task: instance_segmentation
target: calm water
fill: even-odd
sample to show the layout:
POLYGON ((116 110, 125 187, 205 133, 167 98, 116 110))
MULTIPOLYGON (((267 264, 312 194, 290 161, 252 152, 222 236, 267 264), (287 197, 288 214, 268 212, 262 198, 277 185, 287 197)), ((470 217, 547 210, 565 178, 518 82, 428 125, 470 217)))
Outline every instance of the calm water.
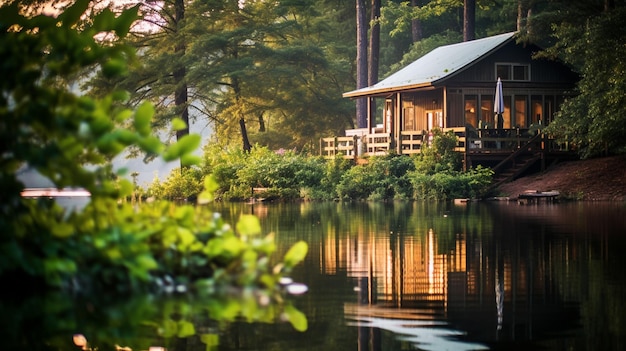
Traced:
POLYGON ((465 204, 381 203, 224 204, 217 208, 226 218, 235 218, 242 213, 256 213, 267 232, 275 232, 281 254, 298 240, 309 242, 309 256, 293 275, 293 279, 309 286, 308 293, 290 298, 290 302, 307 317, 308 329, 301 333, 285 322, 241 322, 217 323, 207 318, 192 317, 195 330, 185 335, 180 316, 207 306, 183 300, 165 302, 146 299, 124 305, 121 312, 96 312, 103 307, 81 301, 65 319, 46 320, 46 315, 68 301, 52 299, 22 307, 32 313, 18 316, 5 304, 0 306, 3 321, 0 328, 19 326, 24 338, 48 339, 52 350, 70 349, 72 332, 82 332, 89 338, 116 338, 136 351, 153 342, 148 330, 160 330, 162 344, 169 350, 201 351, 208 350, 580 350, 626 350, 626 208, 624 204, 592 203, 526 205, 498 202, 465 204), (147 310, 164 317, 147 323, 145 317, 136 317, 147 310), (56 326, 55 333, 43 331, 49 324, 56 326))

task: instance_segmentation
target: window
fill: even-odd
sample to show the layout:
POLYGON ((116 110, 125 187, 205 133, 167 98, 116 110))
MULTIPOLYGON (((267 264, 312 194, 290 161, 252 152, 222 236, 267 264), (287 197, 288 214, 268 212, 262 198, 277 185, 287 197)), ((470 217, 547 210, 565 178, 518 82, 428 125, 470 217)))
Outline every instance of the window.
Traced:
POLYGON ((486 128, 495 128, 494 111, 494 107, 493 105, 494 101, 494 97, 491 95, 481 95, 481 99, 480 120, 479 127, 486 128))
POLYGON ((545 123, 543 115, 543 110, 542 97, 540 96, 533 95, 531 98, 531 114, 530 116, 532 125, 538 125, 543 124, 545 123))
POLYGON ((530 66, 527 64, 501 63, 496 63, 496 76, 503 80, 526 81, 530 81, 530 66))
POLYGON ((477 99, 477 95, 469 95, 465 97, 465 122, 475 128, 479 127, 478 126, 477 99))
POLYGON ((529 79, 529 75, 528 73, 529 67, 525 65, 514 65, 512 66, 513 72, 513 80, 523 81, 527 81, 531 79, 529 79))
POLYGON ((517 127, 526 128, 527 126, 527 96, 515 96, 515 122, 517 127))

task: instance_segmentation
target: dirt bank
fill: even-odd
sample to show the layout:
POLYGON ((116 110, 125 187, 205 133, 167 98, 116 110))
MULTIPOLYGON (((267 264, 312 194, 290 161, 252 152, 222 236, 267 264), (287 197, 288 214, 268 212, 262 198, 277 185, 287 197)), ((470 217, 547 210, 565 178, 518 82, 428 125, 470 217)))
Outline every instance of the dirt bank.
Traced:
POLYGON ((608 157, 566 162, 555 165, 542 173, 524 177, 498 187, 500 195, 515 198, 520 194, 528 190, 546 191, 555 190, 560 192, 563 197, 580 200, 597 201, 626 201, 626 156, 608 157))

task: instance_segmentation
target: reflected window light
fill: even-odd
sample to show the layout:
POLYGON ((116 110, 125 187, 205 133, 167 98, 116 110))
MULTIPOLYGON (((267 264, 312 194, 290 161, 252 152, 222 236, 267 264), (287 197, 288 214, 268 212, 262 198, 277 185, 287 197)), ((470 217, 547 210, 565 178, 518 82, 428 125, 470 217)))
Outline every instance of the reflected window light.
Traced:
POLYGON ((87 341, 86 337, 82 334, 74 334, 73 337, 73 342, 75 346, 79 347, 84 350, 88 349, 87 348, 87 341))

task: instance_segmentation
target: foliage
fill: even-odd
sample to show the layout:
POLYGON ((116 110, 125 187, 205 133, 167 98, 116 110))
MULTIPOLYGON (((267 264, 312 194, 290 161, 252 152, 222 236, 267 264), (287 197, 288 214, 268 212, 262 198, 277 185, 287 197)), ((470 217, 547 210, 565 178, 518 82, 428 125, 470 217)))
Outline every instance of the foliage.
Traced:
MULTIPOLYGON (((479 198, 485 196, 493 173, 490 169, 480 168, 462 172, 460 154, 454 150, 456 146, 456 135, 435 130, 430 146, 423 149, 421 154, 411 157, 395 154, 370 158, 366 164, 353 165, 353 161, 345 159, 340 155, 328 161, 316 156, 307 156, 284 150, 273 151, 257 145, 247 154, 239 148, 227 147, 225 151, 220 144, 208 144, 205 150, 203 166, 194 177, 212 174, 219 185, 216 195, 223 200, 246 200, 257 197, 268 199, 293 200, 297 199, 314 200, 330 200, 334 199, 359 200, 423 199, 428 198, 447 199, 461 197, 479 198), (253 193, 253 188, 264 189, 253 193)), ((169 176, 167 184, 192 184, 193 180, 186 182, 177 170, 169 176)), ((149 194, 158 194, 153 189, 160 189, 162 198, 165 185, 159 184, 150 188, 149 194)))
POLYGON ((453 132, 445 133, 438 129, 434 129, 432 143, 415 157, 415 170, 408 175, 414 190, 413 196, 417 199, 426 199, 447 200, 457 198, 480 198, 485 195, 492 180, 493 171, 488 168, 478 167, 461 173, 461 154, 454 151, 457 141, 456 137, 453 132))
POLYGON ((198 167, 191 167, 182 169, 178 168, 171 171, 166 180, 161 182, 157 176, 147 189, 146 194, 149 197, 153 197, 161 199, 176 200, 182 200, 193 199, 203 190, 202 183, 203 175, 198 167))
POLYGON ((445 132, 437 128, 432 130, 432 138, 431 145, 422 149, 421 153, 415 157, 415 168, 416 172, 428 175, 444 172, 453 172, 461 170, 461 153, 454 151, 457 144, 457 138, 452 131, 445 132))
POLYGON ((337 186, 337 193, 340 198, 345 199, 407 199, 411 198, 411 187, 406 176, 407 172, 414 169, 412 160, 408 157, 396 155, 390 155, 382 157, 372 157, 366 165, 358 165, 348 170, 343 176, 337 186))
MULTIPOLYGON (((309 151, 317 147, 317 138, 326 133, 343 129, 350 124, 351 102, 341 98, 341 93, 349 88, 350 73, 343 47, 344 43, 333 40, 339 31, 333 30, 334 22, 325 18, 335 15, 336 11, 325 11, 317 1, 282 2, 226 1, 194 1, 166 0, 157 5, 146 3, 141 7, 145 22, 150 24, 150 31, 138 25, 130 42, 138 48, 141 64, 131 67, 132 74, 118 81, 97 78, 91 82, 95 91, 107 92, 112 86, 120 85, 133 92, 131 102, 148 100, 157 106, 156 127, 165 128, 173 118, 181 115, 181 108, 187 108, 191 117, 207 119, 219 140, 235 143, 249 132, 255 134, 251 141, 274 147, 280 140, 280 147, 309 151), (183 86, 188 101, 180 102, 175 93, 183 86), (172 73, 181 72, 182 78, 172 73), (281 135, 279 140, 269 139, 281 135)), ((330 2, 322 6, 331 9, 339 6, 330 2)))
MULTIPOLYGON (((128 95, 123 92, 115 92, 100 98, 78 95, 69 89, 68 78, 88 67, 113 78, 127 73, 125 62, 133 58, 133 50, 115 41, 103 45, 96 40, 101 33, 112 33, 123 39, 136 16, 136 8, 116 16, 107 9, 91 16, 83 17, 90 1, 78 0, 55 18, 41 15, 24 16, 16 2, 0 7, 0 48, 3 58, 0 103, 0 133, 1 139, 0 184, 3 196, 0 221, 0 277, 17 282, 12 289, 44 286, 84 291, 130 291, 146 289, 170 280, 189 288, 203 284, 203 288, 228 285, 276 289, 279 277, 290 271, 307 250, 305 243, 298 244, 284 261, 270 268, 269 256, 275 251, 272 235, 261 236, 258 218, 242 216, 234 229, 202 206, 178 206, 166 201, 137 206, 117 202, 133 192, 133 183, 120 177, 124 171, 114 172, 109 161, 129 146, 136 146, 146 153, 160 156, 167 161, 179 159, 183 165, 190 166, 199 161, 192 153, 199 143, 199 135, 188 135, 165 147, 152 133, 151 124, 155 111, 150 103, 142 103, 135 111, 118 107, 128 95), (83 187, 91 193, 91 200, 85 208, 76 212, 68 212, 52 201, 23 199, 20 194, 25 187, 16 177, 17 168, 26 164, 45 175, 58 187, 83 187)), ((211 200, 216 186, 213 177, 206 177, 199 198, 201 205, 211 200)), ((174 189, 180 184, 172 182, 174 189)))
POLYGON ((205 155, 203 172, 214 174, 220 186, 218 192, 226 199, 249 199, 252 195, 252 188, 267 188, 265 192, 258 196, 291 199, 299 198, 302 189, 308 189, 315 194, 320 194, 317 190, 325 176, 325 161, 318 157, 307 157, 292 150, 280 150, 274 151, 262 146, 256 146, 248 153, 244 153, 237 148, 231 147, 224 151, 219 151, 220 146, 210 144, 205 151, 205 155))
POLYGON ((623 44, 623 40, 626 35, 622 20, 626 14, 626 8, 623 4, 610 11, 602 11, 592 6, 574 7, 569 10, 575 9, 593 11, 585 16, 562 22, 555 31, 557 43, 550 52, 562 55, 565 60, 579 69, 582 78, 577 87, 577 95, 564 103, 554 122, 549 125, 546 131, 555 135, 563 141, 569 141, 578 147, 582 157, 590 157, 608 153, 613 154, 626 153, 626 96, 624 92, 626 88, 626 49, 623 44))
POLYGON ((178 349, 182 343, 192 343, 196 345, 203 345, 203 349, 214 350, 218 347, 228 347, 228 341, 223 339, 225 330, 238 322, 277 324, 288 323, 295 331, 307 330, 308 322, 302 313, 295 308, 291 299, 279 298, 278 294, 260 290, 246 289, 219 293, 199 292, 195 294, 158 296, 147 294, 138 294, 124 297, 97 294, 87 297, 68 298, 67 293, 53 292, 29 297, 17 296, 0 301, 0 310, 6 318, 0 319, 4 350, 67 350, 78 349, 71 342, 85 342, 84 350, 147 350, 157 345, 169 350, 178 349), (37 320, 37 327, 33 328, 33 320, 37 320))
POLYGON ((420 173, 416 172, 409 175, 410 180, 414 190, 414 198, 421 200, 449 200, 457 198, 483 198, 487 193, 489 187, 492 181, 493 172, 492 169, 480 167, 463 172, 445 172, 430 174, 420 173))

